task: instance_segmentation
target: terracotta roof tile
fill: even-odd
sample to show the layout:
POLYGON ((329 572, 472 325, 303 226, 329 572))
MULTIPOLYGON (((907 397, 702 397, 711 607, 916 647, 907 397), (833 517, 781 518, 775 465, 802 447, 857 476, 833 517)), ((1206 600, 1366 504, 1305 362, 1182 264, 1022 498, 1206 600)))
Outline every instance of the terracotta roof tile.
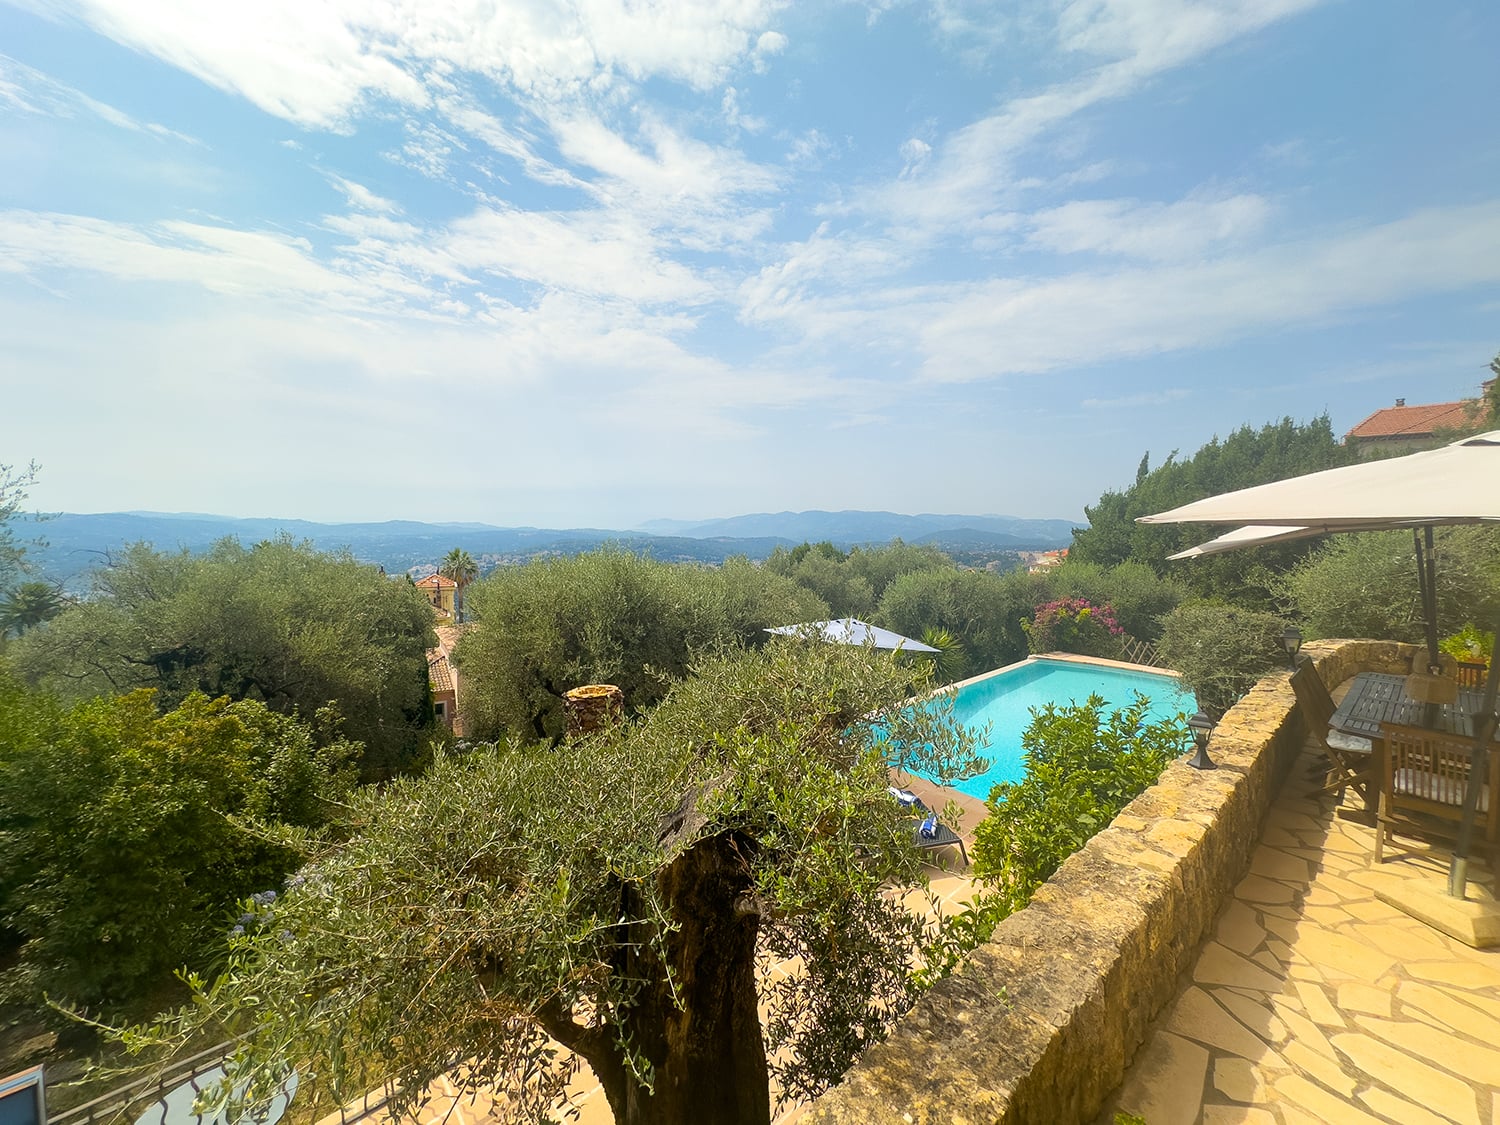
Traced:
POLYGON ((458 587, 456 582, 440 574, 435 573, 417 581, 415 585, 421 588, 433 588, 437 589, 458 587))
POLYGON ((1428 436, 1436 429, 1461 426, 1465 421, 1465 402, 1446 403, 1390 407, 1377 411, 1347 432, 1346 438, 1368 438, 1402 436, 1428 436))
POLYGON ((429 678, 433 692, 437 693, 456 690, 451 666, 447 657, 440 649, 428 650, 429 678))

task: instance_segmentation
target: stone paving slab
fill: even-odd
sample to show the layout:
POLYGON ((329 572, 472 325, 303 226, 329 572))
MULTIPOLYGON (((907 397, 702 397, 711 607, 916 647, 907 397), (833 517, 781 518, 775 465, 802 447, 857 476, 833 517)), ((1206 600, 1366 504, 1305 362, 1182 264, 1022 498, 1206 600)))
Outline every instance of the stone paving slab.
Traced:
MULTIPOLYGON (((1500 950, 1478 951, 1408 916, 1374 896, 1381 878, 1398 877, 1446 887, 1448 853, 1438 849, 1391 855, 1377 870, 1373 862, 1374 829, 1335 816, 1338 798, 1318 795, 1320 760, 1310 747, 1295 766, 1272 810, 1249 871, 1230 899, 1175 1001, 1162 1014, 1097 1125, 1107 1125, 1120 1110, 1139 1115, 1151 1125, 1354 1123, 1397 1125, 1500 1125, 1500 950)), ((1470 863, 1471 897, 1495 897, 1494 874, 1480 861, 1470 863)))

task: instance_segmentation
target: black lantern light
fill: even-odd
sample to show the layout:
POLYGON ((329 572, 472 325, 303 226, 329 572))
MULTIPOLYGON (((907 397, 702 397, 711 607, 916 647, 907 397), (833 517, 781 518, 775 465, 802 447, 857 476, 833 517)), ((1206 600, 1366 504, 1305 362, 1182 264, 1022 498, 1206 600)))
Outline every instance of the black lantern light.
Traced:
POLYGON ((1196 753, 1188 764, 1198 770, 1212 770, 1218 767, 1209 757, 1207 749, 1211 733, 1216 724, 1203 712, 1199 711, 1190 718, 1187 723, 1196 747, 1196 753))
POLYGON ((1297 655, 1303 640, 1302 635, 1297 627, 1289 625, 1283 632, 1281 636, 1281 642, 1288 655, 1291 670, 1296 671, 1297 655))

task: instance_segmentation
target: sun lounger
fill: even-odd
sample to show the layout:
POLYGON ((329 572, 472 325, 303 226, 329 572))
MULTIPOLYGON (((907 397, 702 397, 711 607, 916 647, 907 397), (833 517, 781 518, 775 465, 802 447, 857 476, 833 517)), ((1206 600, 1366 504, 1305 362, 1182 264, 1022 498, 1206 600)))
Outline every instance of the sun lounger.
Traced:
POLYGON ((919 849, 926 850, 955 846, 959 848, 965 867, 969 864, 963 839, 950 828, 940 823, 934 814, 913 827, 915 844, 919 849))

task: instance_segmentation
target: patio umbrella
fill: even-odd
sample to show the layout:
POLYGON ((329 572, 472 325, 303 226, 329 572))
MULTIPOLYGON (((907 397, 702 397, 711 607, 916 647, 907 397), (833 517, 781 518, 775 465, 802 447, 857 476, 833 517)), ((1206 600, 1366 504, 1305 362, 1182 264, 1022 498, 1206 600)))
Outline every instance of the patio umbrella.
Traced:
POLYGON ((1322 528, 1290 527, 1249 525, 1224 534, 1214 539, 1168 556, 1169 561, 1203 557, 1249 547, 1300 539, 1324 533, 1322 528))
POLYGON ((910 652, 939 653, 938 649, 889 630, 852 618, 847 618, 768 628, 767 632, 780 635, 811 636, 833 643, 853 645, 871 645, 875 648, 910 652))
MULTIPOLYGON (((1436 526, 1500 522, 1500 430, 1459 440, 1441 448, 1379 461, 1363 462, 1223 494, 1139 519, 1143 523, 1226 523, 1247 525, 1175 557, 1185 557, 1328 533, 1412 528, 1416 545, 1430 665, 1437 664, 1436 609, 1431 529, 1436 526)), ((1463 898, 1467 859, 1489 738, 1494 729, 1497 689, 1500 685, 1500 632, 1499 628, 1480 713, 1475 716, 1475 748, 1465 795, 1464 814, 1454 855, 1450 892, 1463 898)))

